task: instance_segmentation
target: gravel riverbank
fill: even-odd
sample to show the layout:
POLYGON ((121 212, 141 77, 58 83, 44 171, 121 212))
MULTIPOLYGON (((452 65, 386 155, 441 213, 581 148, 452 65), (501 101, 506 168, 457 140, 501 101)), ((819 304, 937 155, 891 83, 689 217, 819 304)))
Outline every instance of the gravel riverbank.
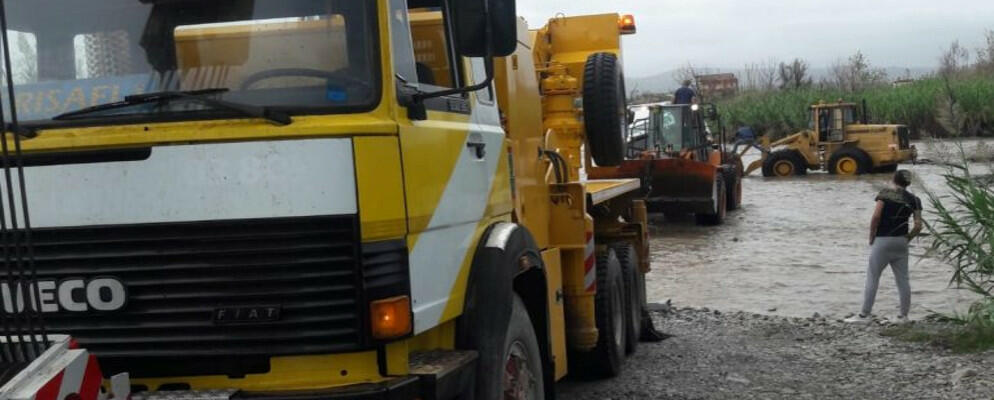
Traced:
MULTIPOLYGON (((905 342, 881 335, 884 324, 853 325, 840 322, 842 316, 794 318, 739 312, 727 313, 714 310, 656 306, 652 314, 658 328, 674 337, 658 343, 640 343, 637 353, 628 358, 623 375, 613 379, 591 382, 581 382, 568 379, 558 386, 558 396, 562 399, 837 399, 994 399, 994 351, 977 354, 959 354, 928 344, 905 342)), ((940 324, 936 322, 918 321, 914 324, 940 324)))

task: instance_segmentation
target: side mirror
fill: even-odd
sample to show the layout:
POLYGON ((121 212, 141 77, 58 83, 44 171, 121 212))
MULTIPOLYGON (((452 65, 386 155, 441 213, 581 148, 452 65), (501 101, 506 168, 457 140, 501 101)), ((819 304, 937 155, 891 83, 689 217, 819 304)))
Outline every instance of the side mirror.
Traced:
POLYGON ((449 0, 449 6, 454 22, 454 35, 456 42, 456 47, 460 55, 468 57, 503 57, 511 55, 517 48, 517 23, 516 4, 515 0, 449 0))

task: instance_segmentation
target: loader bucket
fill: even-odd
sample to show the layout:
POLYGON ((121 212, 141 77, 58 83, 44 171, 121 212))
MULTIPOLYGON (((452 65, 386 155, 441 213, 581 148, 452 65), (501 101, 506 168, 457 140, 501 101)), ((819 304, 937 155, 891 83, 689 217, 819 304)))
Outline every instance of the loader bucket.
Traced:
POLYGON ((642 160, 626 160, 618 168, 598 168, 587 172, 593 179, 622 178, 640 178, 648 191, 646 195, 650 211, 678 214, 701 213, 714 213, 715 203, 715 180, 718 169, 711 164, 679 158, 670 158, 666 159, 642 160))
POLYGON ((743 173, 744 176, 748 176, 750 173, 761 168, 764 161, 765 157, 754 161, 750 163, 743 173))

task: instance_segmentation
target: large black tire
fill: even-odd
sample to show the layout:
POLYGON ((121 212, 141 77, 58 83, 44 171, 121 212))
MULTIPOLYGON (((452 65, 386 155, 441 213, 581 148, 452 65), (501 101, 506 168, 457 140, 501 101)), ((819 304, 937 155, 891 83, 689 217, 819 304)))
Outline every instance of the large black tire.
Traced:
POLYGON ((628 242, 620 242, 613 247, 620 264, 625 285, 625 302, 626 306, 625 319, 626 354, 633 354, 637 348, 642 326, 641 314, 643 301, 639 277, 641 273, 639 266, 639 258, 634 246, 628 242))
POLYGON ((584 69, 583 88, 583 112, 588 148, 595 163, 599 166, 611 167, 618 165, 624 160, 625 140, 628 125, 626 95, 621 65, 616 55, 611 53, 594 53, 587 58, 584 69))
POLYGON ((849 175, 859 175, 868 173, 872 171, 872 160, 866 152, 856 147, 843 147, 832 154, 827 165, 828 169, 831 174, 849 175))
POLYGON ((715 177, 716 181, 715 186, 715 190, 717 190, 716 197, 718 201, 717 208, 714 213, 704 214, 695 214, 697 225, 714 226, 721 225, 724 221, 727 211, 727 204, 728 198, 727 191, 723 175, 718 173, 715 177))
POLYGON ((807 164, 804 158, 798 151, 785 149, 772 152, 764 161, 762 167, 762 172, 764 177, 782 177, 796 175, 805 175, 807 171, 807 164))
MULTIPOLYGON (((526 228, 512 224, 501 223, 492 226, 477 248, 469 278, 463 313, 457 321, 456 348, 477 351, 479 355, 476 365, 476 375, 474 389, 476 399, 487 400, 503 399, 503 387, 507 360, 504 356, 510 339, 524 337, 522 324, 531 324, 527 315, 515 310, 516 304, 525 307, 514 290, 514 281, 520 270, 522 261, 527 259, 530 265, 541 265, 541 257, 534 240, 526 228), (499 237, 491 243, 490 238, 495 235, 499 237)), ((528 326, 531 334, 544 340, 548 337, 542 331, 543 325, 528 326)), ((543 375, 541 366, 534 378, 550 383, 550 374, 543 375)), ((546 354, 529 345, 529 354, 541 356, 546 354)), ((544 316, 536 316, 536 324, 545 324, 544 316)), ((543 350, 542 342, 538 342, 538 348, 543 350)))
POLYGON ((736 169, 727 169, 724 174, 726 187, 726 210, 731 211, 736 210, 740 207, 742 199, 742 180, 736 169))
POLYGON ((544 399, 544 383, 540 348, 530 319, 523 301, 515 294, 513 300, 512 311, 505 338, 503 357, 504 363, 502 384, 503 388, 502 395, 494 398, 505 399, 509 398, 520 399, 532 399, 539 400, 544 399))
POLYGON ((597 255, 596 273, 597 290, 595 296, 595 318, 598 331, 598 341, 594 349, 588 352, 576 354, 580 368, 578 372, 583 376, 589 378, 608 378, 616 376, 620 373, 622 368, 626 349, 625 326, 625 310, 624 283, 620 263, 613 249, 609 249, 597 255))

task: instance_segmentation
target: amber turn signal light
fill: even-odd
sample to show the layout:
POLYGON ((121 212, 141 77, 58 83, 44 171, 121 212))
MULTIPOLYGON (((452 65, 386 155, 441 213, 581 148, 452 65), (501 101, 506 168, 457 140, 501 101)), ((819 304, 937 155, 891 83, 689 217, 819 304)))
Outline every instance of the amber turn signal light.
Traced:
POLYGON ((636 33, 636 27, 635 23, 634 16, 630 14, 627 14, 620 17, 618 22, 621 35, 622 34, 632 34, 636 33))
POLYGON ((398 296, 370 302, 371 329, 373 338, 382 340, 393 339, 401 337, 411 332, 412 328, 410 301, 408 296, 398 296))

